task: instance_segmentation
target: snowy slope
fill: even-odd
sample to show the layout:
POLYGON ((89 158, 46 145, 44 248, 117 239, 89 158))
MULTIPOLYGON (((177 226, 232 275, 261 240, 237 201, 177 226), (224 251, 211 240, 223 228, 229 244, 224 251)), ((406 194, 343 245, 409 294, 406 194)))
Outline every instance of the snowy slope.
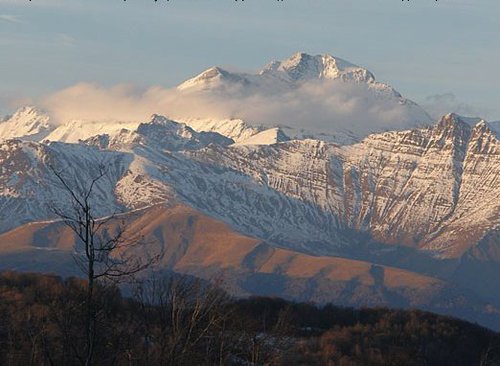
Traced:
POLYGON ((26 140, 41 140, 47 136, 54 127, 50 122, 50 117, 35 107, 31 106, 26 106, 18 110, 11 116, 9 116, 2 121, 0 121, 0 141, 13 138, 22 138, 26 140))
POLYGON ((184 123, 199 132, 215 132, 227 137, 237 142, 243 141, 260 132, 264 129, 261 127, 255 127, 251 126, 240 119, 228 119, 192 118, 178 118, 175 120, 184 123))
POLYGON ((114 134, 118 133, 123 129, 133 130, 138 127, 139 122, 107 121, 95 121, 71 120, 54 128, 45 138, 46 140, 63 142, 74 143, 101 134, 114 134))
POLYGON ((51 171, 50 166, 64 175, 72 186, 81 187, 98 174, 98 167, 100 163, 107 167, 106 179, 101 180, 97 186, 94 203, 96 216, 103 216, 123 209, 115 196, 115 187, 119 178, 123 175, 132 160, 132 155, 107 151, 100 151, 92 147, 81 145, 56 143, 44 144, 33 142, 14 140, 0 142, 0 228, 1 232, 25 223, 54 218, 53 208, 68 209, 71 201, 68 195, 51 171))
POLYGON ((289 137, 279 128, 270 128, 272 129, 265 130, 254 135, 242 141, 236 143, 236 145, 269 145, 281 142, 288 141, 289 137))
POLYGON ((13 141, 3 142, 0 151, 0 165, 2 172, 0 203, 3 212, 11 212, 9 220, 2 220, 1 231, 6 230, 24 222, 50 218, 46 203, 63 195, 50 183, 50 172, 47 168, 47 161, 54 161, 64 165, 70 174, 85 182, 101 160, 113 168, 113 174, 102 193, 103 211, 124 210, 142 207, 159 202, 184 202, 228 223, 242 232, 288 248, 318 254, 333 254, 357 246, 365 233, 382 243, 404 245, 417 249, 432 250, 445 257, 458 257, 489 232, 496 230, 500 222, 500 206, 497 199, 500 195, 500 168, 498 140, 485 121, 471 127, 457 116, 451 114, 444 117, 434 127, 372 135, 357 144, 343 147, 316 140, 302 140, 274 143, 274 138, 260 140, 256 143, 231 145, 233 141, 214 133, 199 133, 186 126, 158 116, 132 130, 123 129, 113 135, 107 134, 93 137, 79 144, 43 143, 13 141))
POLYGON ((500 221, 500 206, 496 197, 500 195, 499 169, 500 161, 498 141, 485 122, 481 122, 472 128, 454 114, 444 116, 435 128, 370 136, 362 144, 344 148, 351 165, 350 169, 357 185, 369 192, 359 201, 357 217, 359 221, 351 223, 356 227, 369 228, 376 237, 386 242, 403 243, 446 252, 450 256, 459 255, 465 247, 478 241, 487 232, 494 229, 500 221))
POLYGON ((110 120, 102 121, 71 120, 63 123, 55 123, 47 113, 36 107, 30 106, 19 108, 12 116, 7 117, 0 124, 0 140, 7 140, 17 138, 25 140, 36 141, 40 142, 45 140, 74 143, 100 134, 113 134, 118 132, 123 129, 136 129, 141 122, 127 122, 110 120))
POLYGON ((324 55, 312 56, 302 52, 298 52, 288 59, 281 61, 274 61, 265 66, 258 75, 271 75, 277 77, 284 77, 294 81, 316 79, 341 79, 345 81, 366 82, 374 82, 375 78, 373 74, 367 70, 362 68, 342 59, 334 57, 330 55, 324 55))
POLYGON ((271 146, 235 146, 228 150, 213 149, 189 153, 197 160, 218 168, 222 165, 229 169, 220 177, 220 170, 212 175, 197 176, 198 169, 190 169, 192 176, 177 182, 186 200, 218 217, 223 217, 244 231, 249 230, 250 222, 259 222, 253 226, 260 236, 270 241, 291 243, 295 241, 299 248, 322 254, 329 247, 318 244, 329 242, 331 252, 338 246, 349 245, 351 238, 342 235, 346 229, 369 233, 382 242, 406 245, 440 252, 444 256, 459 256, 467 247, 480 240, 483 235, 498 226, 500 206, 496 198, 500 196, 498 142, 485 123, 480 123, 472 129, 455 115, 447 115, 434 128, 372 135, 359 144, 340 148, 316 140, 294 141, 271 146), (245 206, 234 210, 230 209, 234 201, 245 206), (269 188, 277 192, 271 199, 269 188), (242 183, 233 186, 235 179, 242 183), (228 202, 220 198, 228 195, 228 202), (251 182, 240 181, 249 178, 251 182), (203 178, 204 185, 198 185, 203 178))

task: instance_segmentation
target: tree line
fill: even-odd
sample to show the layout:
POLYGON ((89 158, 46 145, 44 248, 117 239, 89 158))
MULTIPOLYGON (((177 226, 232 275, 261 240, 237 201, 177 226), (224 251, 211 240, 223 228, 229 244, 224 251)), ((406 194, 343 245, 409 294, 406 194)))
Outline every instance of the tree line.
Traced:
MULTIPOLYGON (((95 329, 91 364, 96 365, 500 365, 500 335, 482 327, 452 318, 416 310, 358 309, 289 302, 281 299, 267 298, 233 299, 215 284, 211 284, 193 278, 162 274, 151 276, 144 282, 135 285, 131 296, 123 297, 117 287, 96 285, 94 289, 95 329)), ((62 278, 54 275, 4 272, 0 276, 0 365, 85 365, 87 361, 87 311, 86 302, 88 282, 77 278, 62 278)))

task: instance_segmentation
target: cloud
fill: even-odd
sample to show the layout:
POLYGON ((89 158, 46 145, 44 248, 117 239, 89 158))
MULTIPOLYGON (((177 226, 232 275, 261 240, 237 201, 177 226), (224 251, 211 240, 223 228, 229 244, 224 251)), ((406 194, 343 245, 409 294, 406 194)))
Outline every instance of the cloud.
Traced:
POLYGON ((161 114, 175 120, 181 120, 185 118, 211 118, 215 119, 240 118, 254 125, 267 126, 285 125, 299 130, 303 129, 316 133, 330 133, 342 131, 351 131, 360 135, 378 131, 407 128, 415 119, 415 112, 421 116, 426 113, 410 103, 403 103, 400 99, 375 91, 366 85, 336 81, 306 82, 294 89, 274 89, 269 85, 254 88, 237 84, 229 84, 220 89, 203 92, 182 91, 176 88, 167 89, 157 86, 145 89, 123 84, 107 88, 93 83, 80 83, 43 98, 39 104, 50 113, 55 120, 61 123, 72 119, 95 120, 145 121, 154 113, 161 114))
POLYGON ((459 101, 453 93, 449 92, 447 93, 439 94, 428 96, 425 99, 421 104, 431 116, 437 119, 441 116, 447 113, 453 112, 461 115, 468 116, 479 116, 480 114, 474 107, 466 103, 459 101))
POLYGON ((2 21, 12 23, 22 23, 22 22, 19 18, 19 17, 12 15, 4 14, 0 14, 0 22, 2 21))
POLYGON ((91 83, 79 83, 75 85, 59 91, 41 99, 38 103, 45 109, 46 109, 56 122, 61 123, 74 119, 94 121, 116 120, 125 121, 131 121, 144 120, 154 113, 160 113, 165 112, 166 105, 162 100, 164 95, 168 94, 167 90, 154 87, 147 90, 141 90, 130 85, 122 84, 107 88, 91 83))

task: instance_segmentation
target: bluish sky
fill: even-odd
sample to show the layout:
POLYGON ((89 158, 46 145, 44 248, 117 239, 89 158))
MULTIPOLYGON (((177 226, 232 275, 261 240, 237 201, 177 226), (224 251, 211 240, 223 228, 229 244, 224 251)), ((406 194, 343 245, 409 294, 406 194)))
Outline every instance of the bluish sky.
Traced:
POLYGON ((13 105, 26 102, 82 81, 94 82, 106 86, 123 83, 146 87, 153 85, 172 86, 214 65, 230 66, 245 71, 254 71, 273 59, 282 59, 299 50, 314 54, 329 53, 365 67, 372 71, 379 81, 388 82, 407 97, 435 109, 435 101, 461 113, 478 115, 491 119, 500 119, 500 2, 496 0, 343 0, 248 0, 242 1, 229 0, 126 0, 0 0, 0 112, 9 112, 13 105))

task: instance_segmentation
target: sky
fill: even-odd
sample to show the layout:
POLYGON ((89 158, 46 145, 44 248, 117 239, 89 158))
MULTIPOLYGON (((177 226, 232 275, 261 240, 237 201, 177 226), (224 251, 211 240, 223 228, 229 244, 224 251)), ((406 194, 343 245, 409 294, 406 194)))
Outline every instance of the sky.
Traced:
POLYGON ((390 84, 405 96, 421 104, 432 114, 438 115, 450 111, 500 121, 500 73, 498 69, 500 57, 500 2, 496 0, 283 0, 169 0, 31 0, 0 0, 0 114, 9 113, 19 105, 36 103, 40 99, 81 82, 89 82, 108 88, 121 84, 129 84, 141 89, 153 86, 171 87, 215 64, 251 73, 272 60, 285 58, 298 51, 314 54, 330 53, 371 70, 378 80, 390 84))

